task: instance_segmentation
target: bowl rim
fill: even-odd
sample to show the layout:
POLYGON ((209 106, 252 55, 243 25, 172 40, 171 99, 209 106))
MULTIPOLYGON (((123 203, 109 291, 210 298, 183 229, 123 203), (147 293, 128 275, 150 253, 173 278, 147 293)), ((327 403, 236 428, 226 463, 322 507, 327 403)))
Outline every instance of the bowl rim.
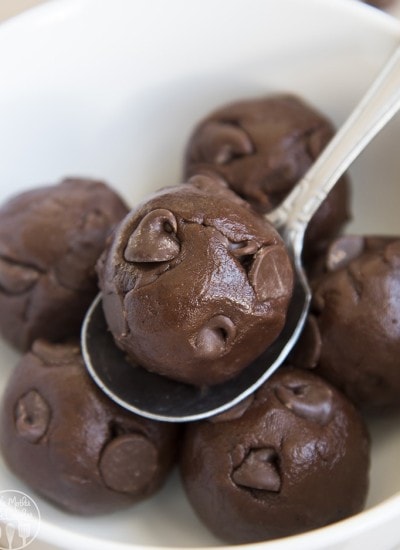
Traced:
MULTIPOLYGON (((184 547, 179 547, 179 550, 231 550, 235 548, 243 548, 247 550, 269 550, 269 546, 272 550, 317 550, 335 542, 336 544, 345 542, 356 535, 362 533, 366 533, 395 519, 400 513, 400 492, 383 502, 352 516, 329 525, 296 535, 241 545, 219 545, 184 547)), ((39 540, 46 542, 62 541, 66 548, 79 548, 83 542, 86 550, 131 550, 135 549, 158 550, 176 550, 178 547, 168 546, 159 546, 109 541, 86 535, 72 533, 66 529, 42 520, 40 535, 44 526, 46 530, 45 536, 38 536, 39 540)))

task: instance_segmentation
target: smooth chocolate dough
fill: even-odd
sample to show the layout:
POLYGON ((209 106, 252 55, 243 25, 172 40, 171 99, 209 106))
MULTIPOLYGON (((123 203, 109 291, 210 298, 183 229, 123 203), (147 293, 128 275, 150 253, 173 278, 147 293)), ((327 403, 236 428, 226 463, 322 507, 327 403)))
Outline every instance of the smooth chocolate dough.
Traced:
POLYGON ((292 266, 282 240, 276 230, 243 201, 213 177, 200 176, 192 179, 190 185, 167 188, 150 197, 129 214, 119 226, 112 242, 98 263, 99 280, 103 295, 103 306, 108 325, 118 346, 126 352, 134 362, 149 370, 176 380, 200 386, 220 383, 232 377, 245 367, 274 341, 284 325, 287 308, 291 297, 293 278, 292 266))
MULTIPOLYGON (((334 128, 327 118, 311 106, 294 95, 277 94, 258 99, 244 100, 227 105, 213 112, 197 124, 189 140, 185 154, 184 179, 197 173, 217 173, 237 193, 251 203, 258 212, 266 213, 278 205, 309 168, 334 134, 334 128)), ((307 256, 314 255, 324 249, 328 241, 335 237, 349 218, 349 185, 347 179, 342 177, 315 214, 307 230, 305 240, 305 252, 307 256)))
POLYGON ((26 351, 37 337, 55 341, 78 335, 85 312, 98 291, 95 264, 104 248, 106 239, 112 228, 129 211, 121 198, 104 183, 86 179, 66 179, 57 185, 40 187, 22 193, 10 199, 0 207, 0 333, 16 347, 26 351))
POLYGON ((301 338, 296 350, 298 354, 302 354, 305 367, 315 367, 315 371, 329 380, 343 390, 356 404, 364 409, 376 410, 400 407, 400 237, 380 237, 344 236, 334 241, 328 249, 322 271, 312 282, 313 294, 309 324, 313 328, 307 332, 307 338, 301 338))
POLYGON ((129 506, 146 498, 156 492, 165 480, 176 458, 178 429, 176 425, 157 422, 140 417, 123 409, 107 398, 90 379, 87 373, 77 344, 51 344, 43 340, 36 340, 30 353, 25 354, 13 372, 6 388, 2 405, 0 424, 0 443, 3 456, 10 469, 31 488, 54 504, 72 513, 90 515, 105 513, 129 506))
POLYGON ((296 534, 335 522, 358 512, 363 508, 367 494, 370 457, 369 436, 362 418, 351 402, 335 388, 317 376, 307 371, 283 367, 243 405, 219 417, 187 426, 180 461, 182 478, 188 498, 199 517, 214 534, 227 543, 236 544, 250 543, 296 534))

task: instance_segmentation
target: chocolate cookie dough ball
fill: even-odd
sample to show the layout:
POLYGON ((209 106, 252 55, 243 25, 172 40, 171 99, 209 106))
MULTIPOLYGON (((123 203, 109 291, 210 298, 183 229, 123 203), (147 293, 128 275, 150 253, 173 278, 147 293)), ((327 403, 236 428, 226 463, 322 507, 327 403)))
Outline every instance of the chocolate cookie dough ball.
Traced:
POLYGON ((25 355, 13 373, 6 389, 2 406, 0 440, 3 456, 10 469, 33 489, 56 505, 72 513, 91 515, 108 512, 131 505, 153 494, 164 481, 175 459, 176 451, 177 426, 144 419, 126 411, 109 400, 91 381, 86 372, 78 346, 71 344, 50 344, 44 341, 36 341, 31 351, 25 355))
MULTIPOLYGON (((316 371, 339 387, 357 404, 367 409, 400 407, 400 238, 346 236, 337 240, 331 245, 326 258, 326 271, 313 282, 313 297, 311 309, 314 317, 311 321, 314 327, 307 346, 315 349, 312 367, 316 365, 316 371)), ((300 340, 299 346, 304 345, 300 340)))
POLYGON ((22 350, 27 350, 37 337, 57 341, 79 334, 81 322, 88 307, 98 291, 94 265, 104 248, 106 239, 111 229, 129 210, 115 192, 102 182, 79 179, 66 179, 57 185, 36 188, 18 195, 11 199, 0 207, 0 331, 7 340, 22 350))
MULTIPOLYGON (((295 96, 279 94, 259 99, 243 101, 231 104, 216 111, 200 122, 194 130, 188 144, 185 157, 185 177, 198 173, 214 172, 220 175, 234 191, 251 203, 254 208, 262 213, 268 212, 279 204, 312 164, 334 134, 333 125, 321 114, 295 96)), ((349 188, 347 178, 342 178, 330 193, 313 218, 307 230, 304 249, 307 254, 317 253, 324 248, 329 240, 336 236, 349 217, 349 188)))
POLYGON ((292 290, 293 276, 291 264, 282 240, 272 225, 253 212, 246 203, 213 178, 201 176, 193 179, 190 185, 167 188, 152 196, 129 214, 118 227, 112 244, 106 251, 98 265, 99 279, 103 294, 103 306, 108 325, 118 346, 128 354, 134 362, 149 370, 176 380, 195 385, 212 385, 228 380, 244 368, 275 340, 283 327, 292 290))
POLYGON ((228 414, 188 426, 182 449, 181 470, 184 485, 189 499, 200 518, 216 536, 229 543, 250 543, 299 533, 335 522, 358 512, 362 509, 367 494, 369 465, 369 437, 360 415, 351 403, 338 390, 310 372, 283 367, 255 395, 253 401, 247 403, 247 409, 232 410, 230 419, 228 414))

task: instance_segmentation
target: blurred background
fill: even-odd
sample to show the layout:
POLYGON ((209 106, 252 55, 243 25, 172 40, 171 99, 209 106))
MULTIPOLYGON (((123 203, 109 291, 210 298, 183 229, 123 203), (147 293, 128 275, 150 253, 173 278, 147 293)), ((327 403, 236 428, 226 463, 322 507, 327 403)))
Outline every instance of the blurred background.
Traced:
MULTIPOLYGON (((0 0, 0 21, 4 20, 28 9, 36 6, 47 1, 53 1, 51 0, 0 0)), ((400 18, 400 0, 365 0, 366 3, 377 6, 400 18)))
MULTIPOLYGON (((0 21, 4 20, 28 9, 50 0, 0 0, 0 21)), ((367 3, 383 8, 393 15, 400 17, 400 0, 366 0, 367 3)))
POLYGON ((25 10, 35 6, 43 2, 45 0, 0 0, 0 20, 3 20, 7 18, 17 14, 25 10))

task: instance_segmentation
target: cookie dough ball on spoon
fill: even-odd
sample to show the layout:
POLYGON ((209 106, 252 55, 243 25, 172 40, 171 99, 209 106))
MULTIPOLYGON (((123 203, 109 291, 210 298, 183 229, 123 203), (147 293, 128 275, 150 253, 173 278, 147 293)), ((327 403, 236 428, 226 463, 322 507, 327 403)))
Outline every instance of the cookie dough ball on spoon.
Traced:
POLYGON ((66 179, 57 185, 39 187, 20 194, 10 199, 0 207, 0 333, 16 347, 26 351, 37 337, 55 341, 78 335, 85 312, 98 291, 95 264, 105 246, 105 241, 112 228, 129 211, 119 196, 104 183, 86 179, 66 179))
POLYGON ((243 369, 275 340, 283 328, 292 291, 293 277, 292 266, 283 242, 272 225, 252 211, 247 204, 214 178, 202 176, 192 179, 191 184, 167 188, 150 197, 129 214, 118 227, 113 241, 97 264, 106 320, 117 345, 129 355, 133 361, 151 371, 175 380, 199 386, 217 384, 231 378, 243 369))
POLYGON ((92 382, 86 372, 78 344, 53 344, 40 340, 35 342, 31 351, 25 355, 13 372, 6 388, 2 404, 0 442, 4 458, 10 469, 31 488, 54 504, 72 513, 89 515, 106 513, 129 506, 150 496, 161 486, 175 461, 177 445, 177 425, 144 419, 126 411, 107 398, 92 382))
POLYGON ((218 417, 188 426, 182 447, 181 470, 184 485, 190 502, 204 524, 217 536, 227 543, 244 544, 296 534, 335 522, 358 512, 363 508, 368 488, 369 454, 369 437, 361 417, 350 401, 331 385, 308 371, 283 367, 246 403, 218 417))
MULTIPOLYGON (((291 95, 277 94, 258 99, 245 100, 230 104, 213 112, 198 124, 190 137, 186 151, 184 173, 185 177, 198 173, 215 173, 222 177, 233 190, 252 204, 257 211, 265 213, 278 206, 312 164, 334 134, 334 128, 327 118, 298 97, 291 95)), ((341 178, 317 212, 310 223, 305 236, 305 253, 309 255, 320 252, 349 219, 349 185, 346 178, 341 178)))

